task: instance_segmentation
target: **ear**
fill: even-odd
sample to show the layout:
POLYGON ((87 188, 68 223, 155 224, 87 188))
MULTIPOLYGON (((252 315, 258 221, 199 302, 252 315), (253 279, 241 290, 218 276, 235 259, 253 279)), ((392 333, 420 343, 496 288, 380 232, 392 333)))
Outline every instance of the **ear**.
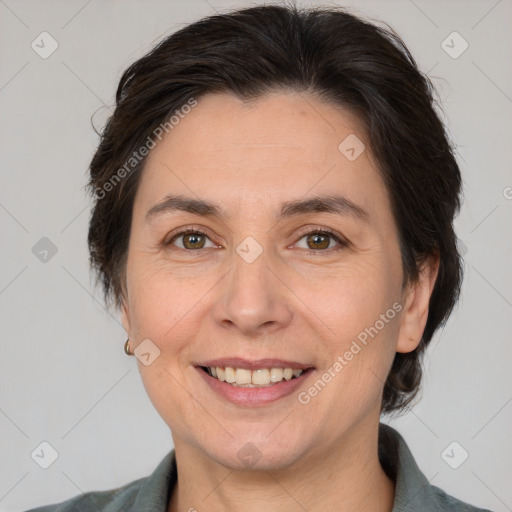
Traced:
POLYGON ((130 329, 130 318, 129 309, 127 305, 126 304, 126 299, 124 298, 122 299, 121 308, 121 318, 122 324, 127 334, 129 335, 130 329))
POLYGON ((430 257, 422 266, 417 281, 408 285, 405 294, 403 311, 401 317, 400 324, 400 328, 396 351, 402 353, 407 353, 412 351, 418 346, 423 334, 426 324, 428 316, 430 298, 437 278, 439 267, 439 252, 435 255, 430 257))

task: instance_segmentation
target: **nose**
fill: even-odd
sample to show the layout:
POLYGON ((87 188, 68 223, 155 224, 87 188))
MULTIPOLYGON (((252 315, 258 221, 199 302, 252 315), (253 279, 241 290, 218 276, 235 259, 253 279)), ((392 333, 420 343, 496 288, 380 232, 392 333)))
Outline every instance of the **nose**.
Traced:
POLYGON ((219 295, 215 303, 213 312, 216 323, 225 329, 235 330, 247 337, 256 337, 266 334, 270 334, 287 326, 291 321, 293 315, 292 310, 292 293, 279 274, 278 265, 273 265, 264 250, 258 258, 250 263, 236 253, 233 253, 233 264, 218 290, 219 295))

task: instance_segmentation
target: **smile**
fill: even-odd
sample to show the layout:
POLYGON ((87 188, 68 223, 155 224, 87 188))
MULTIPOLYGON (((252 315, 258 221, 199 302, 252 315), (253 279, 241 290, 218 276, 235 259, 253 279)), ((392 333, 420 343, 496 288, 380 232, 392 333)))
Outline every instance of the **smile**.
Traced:
POLYGON ((244 368, 235 368, 228 366, 225 367, 214 366, 210 367, 200 367, 212 377, 222 382, 225 382, 235 387, 266 387, 276 385, 284 380, 288 381, 300 377, 305 370, 300 369, 284 368, 263 368, 251 370, 244 368))
POLYGON ((220 398, 238 406, 254 408, 267 405, 291 395, 297 391, 316 370, 312 365, 276 359, 262 359, 250 361, 242 358, 225 358, 215 360, 196 362, 194 366, 199 375, 211 391, 220 398))

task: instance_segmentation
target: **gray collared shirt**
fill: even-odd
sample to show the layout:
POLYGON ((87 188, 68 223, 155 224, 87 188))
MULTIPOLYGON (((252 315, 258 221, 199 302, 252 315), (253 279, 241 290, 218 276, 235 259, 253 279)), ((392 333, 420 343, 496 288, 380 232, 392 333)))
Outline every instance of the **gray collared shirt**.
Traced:
MULTIPOLYGON (((177 471, 174 450, 171 450, 162 460, 152 474, 147 477, 136 480, 121 487, 106 491, 95 491, 76 496, 64 502, 32 509, 26 512, 163 512, 167 511, 169 499, 177 481, 177 471)), ((392 512, 490 512, 490 510, 477 508, 448 495, 440 489, 430 484, 418 467, 405 441, 399 433, 388 426, 381 424, 380 430, 390 442, 386 447, 380 446, 379 456, 387 461, 382 465, 395 481, 395 495, 392 512)))

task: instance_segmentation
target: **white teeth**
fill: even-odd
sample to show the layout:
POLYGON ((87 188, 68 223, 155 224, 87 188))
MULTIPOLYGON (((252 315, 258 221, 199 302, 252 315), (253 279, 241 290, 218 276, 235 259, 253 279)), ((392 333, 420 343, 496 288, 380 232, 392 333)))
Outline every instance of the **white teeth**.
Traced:
POLYGON ((270 381, 273 382, 280 382, 283 378, 283 369, 281 368, 272 368, 270 372, 270 381))
POLYGON ((250 387, 264 387, 278 383, 284 380, 287 381, 300 376, 304 370, 288 368, 268 368, 257 369, 252 371, 247 369, 228 367, 208 367, 211 376, 223 382, 231 383, 233 386, 250 387))
POLYGON ((251 382, 251 371, 246 369, 240 369, 240 368, 236 370, 236 384, 240 385, 245 384, 250 384, 251 382))
POLYGON ((269 385, 270 383, 270 371, 267 369, 257 369, 252 372, 252 383, 258 385, 269 385))
POLYGON ((229 383, 233 383, 236 382, 235 370, 234 369, 230 367, 226 367, 225 370, 225 381, 229 383))

